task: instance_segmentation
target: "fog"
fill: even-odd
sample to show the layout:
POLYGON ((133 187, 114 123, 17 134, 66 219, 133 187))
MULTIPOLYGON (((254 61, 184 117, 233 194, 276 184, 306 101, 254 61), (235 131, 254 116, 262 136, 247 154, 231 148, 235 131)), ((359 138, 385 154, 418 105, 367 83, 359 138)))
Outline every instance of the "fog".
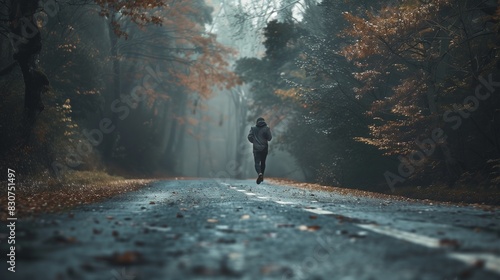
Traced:
POLYGON ((20 1, 1 1, 0 80, 2 91, 2 133, 9 136, 2 140, 3 165, 13 160, 26 178, 64 180, 86 171, 128 177, 156 177, 255 178, 252 145, 246 137, 259 116, 265 119, 272 132, 266 176, 388 192, 403 186, 460 185, 467 188, 477 181, 483 186, 498 185, 499 137, 498 95, 494 94, 498 74, 497 33, 497 1, 484 1, 480 4, 412 1, 355 2, 302 0, 248 1, 237 0, 137 1, 118 3, 71 0, 59 2, 47 0, 34 7, 20 1), (445 28, 449 22, 466 22, 445 28), (18 9, 29 16, 15 16, 18 9))

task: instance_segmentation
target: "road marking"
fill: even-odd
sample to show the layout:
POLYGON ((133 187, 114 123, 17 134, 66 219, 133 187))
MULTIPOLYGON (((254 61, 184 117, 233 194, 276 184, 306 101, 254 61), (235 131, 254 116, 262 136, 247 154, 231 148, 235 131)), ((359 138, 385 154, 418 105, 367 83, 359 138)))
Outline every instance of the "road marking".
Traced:
POLYGON ((497 273, 500 273, 500 258, 494 255, 486 253, 451 253, 447 256, 454 259, 459 260, 469 265, 477 265, 479 261, 483 261, 485 268, 497 273))
POLYGON ((388 227, 384 226, 379 226, 368 224, 358 224, 357 226, 377 233, 393 237, 395 238, 431 248, 441 248, 439 239, 429 237, 420 235, 414 233, 402 231, 388 227))
POLYGON ((291 205, 296 203, 284 201, 275 201, 276 203, 284 205, 291 205))
POLYGON ((162 232, 166 232, 171 231, 171 227, 165 227, 149 226, 145 226, 146 229, 159 231, 162 232))
POLYGON ((317 214, 318 214, 322 215, 320 214, 329 215, 334 214, 333 212, 319 208, 314 209, 304 208, 303 210, 317 214))
MULTIPOLYGON (((430 248, 442 248, 439 239, 408 232, 395 229, 385 226, 381 226, 370 224, 357 224, 358 227, 377 233, 398 239, 412 243, 430 248)), ((500 257, 487 253, 451 253, 446 256, 462 262, 468 265, 476 265, 480 261, 484 262, 484 268, 496 273, 500 273, 500 257)), ((335 213, 330 211, 319 208, 314 209, 308 208, 303 208, 303 210, 320 215, 335 215, 335 213)), ((273 201, 282 205, 291 205, 295 204, 294 202, 282 201, 273 201)), ((233 187, 229 187, 241 192, 247 192, 244 194, 253 196, 257 194, 248 192, 233 187)), ((270 197, 260 196, 256 197, 260 199, 270 199, 270 197)), ((317 202, 316 200, 311 202, 317 202)), ((346 206, 340 205, 342 207, 346 206)))

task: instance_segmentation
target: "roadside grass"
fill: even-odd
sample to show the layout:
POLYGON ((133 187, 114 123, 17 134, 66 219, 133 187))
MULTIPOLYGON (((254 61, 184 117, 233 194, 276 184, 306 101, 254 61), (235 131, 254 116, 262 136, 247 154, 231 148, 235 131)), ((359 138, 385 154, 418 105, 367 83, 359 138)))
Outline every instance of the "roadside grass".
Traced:
POLYGON ((490 187, 478 186, 476 187, 458 186, 450 188, 444 185, 434 185, 426 187, 409 186, 397 188, 393 194, 418 199, 425 199, 462 204, 475 204, 496 206, 500 206, 500 188, 496 187, 490 187))
MULTIPOLYGON (((17 183, 15 193, 15 218, 24 217, 35 216, 42 213, 48 213, 62 211, 80 205, 98 202, 112 197, 124 193, 137 190, 150 184, 156 180, 150 179, 126 179, 122 177, 112 176, 102 171, 75 171, 66 175, 59 180, 53 179, 34 179, 17 183)), ((6 221, 8 214, 8 194, 6 189, 0 195, 0 221, 6 221)), ((3 182, 5 186, 8 183, 3 182)))
POLYGON ((286 185, 304 189, 320 191, 333 192, 342 195, 348 195, 373 198, 379 199, 405 201, 410 202, 415 202, 465 206, 467 205, 487 210, 496 210, 500 209, 500 189, 493 187, 489 188, 485 187, 480 187, 473 189, 469 187, 462 186, 453 188, 439 185, 426 187, 402 187, 398 188, 393 192, 386 193, 382 192, 375 192, 357 189, 345 188, 293 181, 288 179, 276 178, 270 178, 266 181, 276 185, 286 185))

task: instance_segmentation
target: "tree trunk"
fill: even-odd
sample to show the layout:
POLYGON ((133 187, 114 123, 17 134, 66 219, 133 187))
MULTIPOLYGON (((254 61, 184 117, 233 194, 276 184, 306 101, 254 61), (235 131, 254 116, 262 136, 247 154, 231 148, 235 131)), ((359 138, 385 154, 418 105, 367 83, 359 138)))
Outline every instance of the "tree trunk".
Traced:
MULTIPOLYGON (((111 56, 113 60, 112 72, 112 93, 107 102, 107 108, 111 108, 111 104, 116 100, 120 100, 121 86, 121 70, 119 58, 118 46, 118 40, 117 36, 114 32, 113 28, 113 24, 114 19, 110 21, 108 32, 111 44, 111 56)), ((116 138, 118 134, 118 114, 114 113, 111 113, 111 121, 115 128, 111 133, 104 135, 103 142, 103 148, 102 152, 104 160, 108 161, 112 161, 113 153, 115 146, 116 138)))
POLYGON ((34 14, 38 6, 38 1, 28 0, 23 1, 13 1, 9 17, 11 22, 10 27, 10 36, 14 50, 13 58, 19 65, 21 69, 24 81, 25 89, 25 95, 24 106, 28 114, 32 115, 42 111, 44 108, 41 97, 42 93, 46 91, 49 85, 49 81, 47 77, 43 72, 39 70, 36 62, 37 57, 41 50, 42 44, 40 31, 34 20, 34 14))

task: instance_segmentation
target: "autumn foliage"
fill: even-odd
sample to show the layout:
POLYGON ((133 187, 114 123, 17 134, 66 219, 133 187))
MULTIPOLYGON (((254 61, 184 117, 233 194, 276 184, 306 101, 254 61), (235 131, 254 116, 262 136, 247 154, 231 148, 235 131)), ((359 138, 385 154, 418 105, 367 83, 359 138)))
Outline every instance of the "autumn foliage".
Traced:
POLYGON ((407 157, 421 153, 413 166, 416 170, 404 177, 420 176, 425 172, 435 178, 446 177, 451 184, 460 178, 464 171, 473 172, 481 171, 484 176, 489 176, 484 164, 493 157, 498 157, 500 152, 498 142, 489 142, 488 139, 498 138, 498 128, 500 124, 495 116, 499 98, 494 97, 481 101, 472 98, 477 93, 476 88, 489 76, 498 74, 498 8, 485 6, 467 1, 436 0, 432 1, 405 1, 401 4, 383 7, 378 10, 358 15, 345 12, 344 16, 350 26, 343 31, 342 36, 350 42, 342 49, 342 54, 359 69, 352 74, 362 85, 354 89, 359 98, 369 95, 375 99, 367 113, 372 120, 369 137, 358 137, 359 141, 377 147, 388 155, 407 157), (432 136, 436 128, 443 131, 432 150, 423 148, 421 143, 432 136), (496 10, 496 14, 491 14, 491 9, 496 10))

